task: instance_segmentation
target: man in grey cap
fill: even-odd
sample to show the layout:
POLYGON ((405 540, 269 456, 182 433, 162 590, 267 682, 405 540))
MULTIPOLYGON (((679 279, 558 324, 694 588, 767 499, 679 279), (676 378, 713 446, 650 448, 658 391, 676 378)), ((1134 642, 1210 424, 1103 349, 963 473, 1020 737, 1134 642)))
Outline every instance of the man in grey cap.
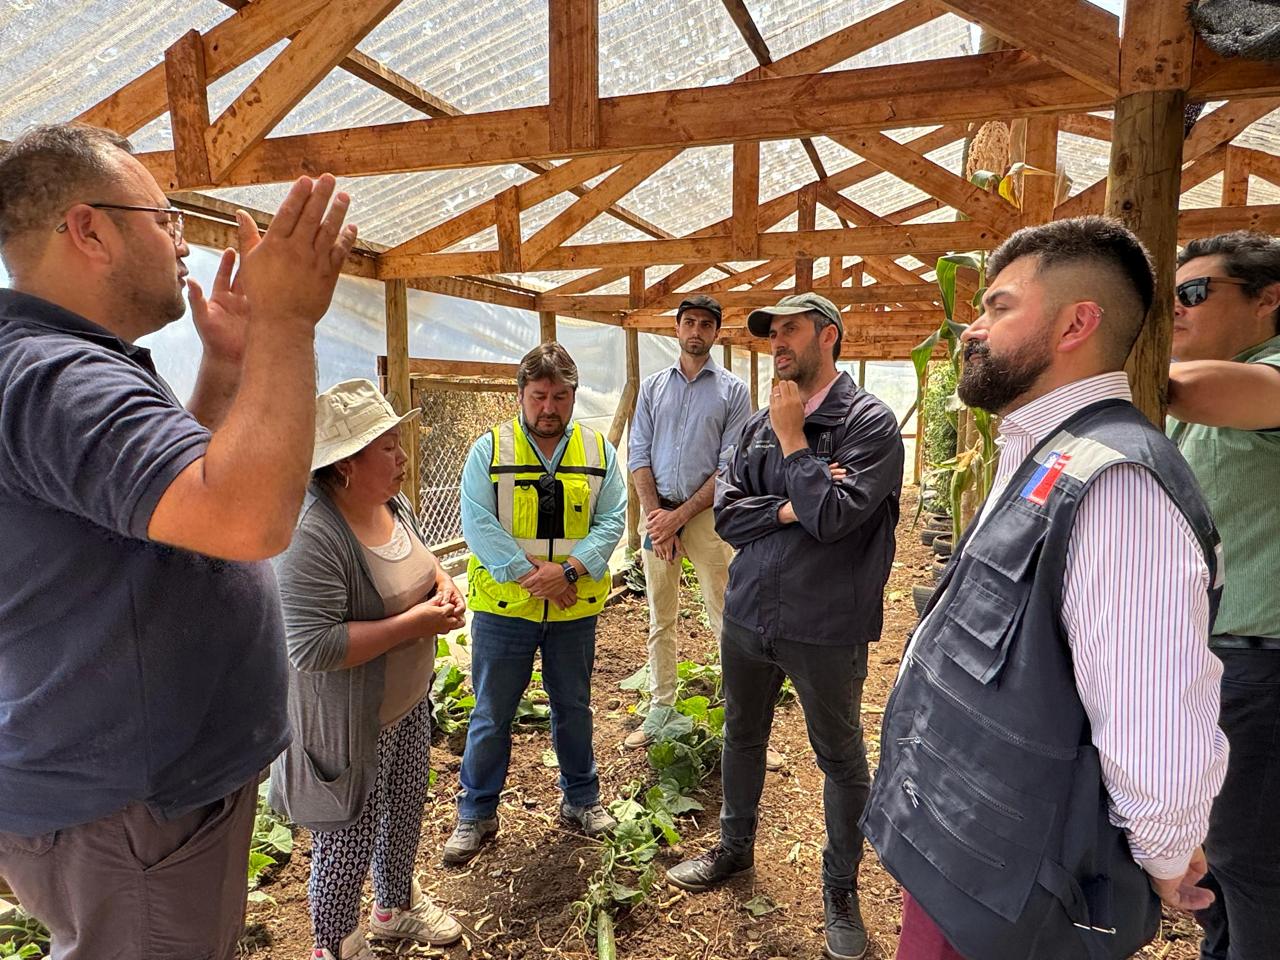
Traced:
POLYGON ((834 960, 855 960, 865 955, 867 939, 855 889, 863 839, 857 826, 870 788, 860 717, 861 695, 867 667, 867 644, 880 636, 884 587, 892 562, 905 454, 895 416, 884 403, 862 390, 835 366, 844 332, 840 312, 828 299, 809 293, 783 298, 778 305, 751 312, 747 322, 752 334, 770 339, 777 379, 767 408, 749 418, 728 469, 718 477, 714 506, 717 532, 738 551, 730 567, 721 648, 726 717, 722 767, 721 839, 716 847, 667 871, 676 886, 698 893, 753 867, 753 847, 774 704, 784 678, 790 677, 799 696, 819 768, 825 775, 824 802, 827 836, 823 859, 826 954, 834 960))

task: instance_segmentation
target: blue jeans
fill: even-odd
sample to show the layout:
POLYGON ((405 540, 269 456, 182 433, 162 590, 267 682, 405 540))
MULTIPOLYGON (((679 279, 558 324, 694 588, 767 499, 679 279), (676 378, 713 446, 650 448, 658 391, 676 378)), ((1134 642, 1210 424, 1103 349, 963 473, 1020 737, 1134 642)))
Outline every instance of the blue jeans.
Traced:
POLYGON ((590 682, 594 664, 596 616, 561 622, 536 622, 477 611, 472 622, 472 679, 476 700, 467 735, 460 776, 463 793, 459 800, 459 818, 466 821, 494 817, 508 771, 511 748, 511 723, 531 675, 535 653, 541 650, 543 686, 550 698, 552 744, 559 762, 559 786, 567 803, 576 806, 588 806, 599 801, 599 783, 592 742, 593 718, 590 706, 590 682))

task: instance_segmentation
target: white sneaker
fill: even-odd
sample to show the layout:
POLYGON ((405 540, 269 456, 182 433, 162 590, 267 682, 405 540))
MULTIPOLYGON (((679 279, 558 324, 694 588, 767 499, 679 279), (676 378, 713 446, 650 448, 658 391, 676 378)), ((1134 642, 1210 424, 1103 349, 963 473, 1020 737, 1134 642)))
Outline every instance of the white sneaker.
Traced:
POLYGON ((412 882, 410 905, 408 909, 395 908, 387 909, 374 904, 369 923, 370 935, 376 938, 396 940, 409 940, 428 945, 441 946, 452 944, 461 938, 463 931, 457 920, 435 904, 422 893, 419 883, 416 879, 412 882))
POLYGON ((376 960, 362 931, 358 928, 341 941, 338 957, 336 957, 327 949, 316 948, 313 953, 314 960, 376 960))

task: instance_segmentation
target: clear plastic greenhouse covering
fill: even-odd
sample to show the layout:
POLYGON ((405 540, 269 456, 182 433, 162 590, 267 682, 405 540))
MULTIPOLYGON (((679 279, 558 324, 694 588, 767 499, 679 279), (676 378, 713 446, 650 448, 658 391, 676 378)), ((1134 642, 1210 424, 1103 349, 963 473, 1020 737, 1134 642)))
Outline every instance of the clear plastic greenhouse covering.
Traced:
MULTIPOLYGON (((413 357, 515 363, 539 340, 540 330, 537 314, 509 307, 486 304, 409 289, 410 352, 413 357)), ((317 328, 317 390, 323 390, 345 379, 360 377, 376 380, 376 358, 386 352, 384 283, 341 275, 330 309, 317 328)), ((624 332, 621 328, 562 317, 558 321, 558 337, 579 365, 580 381, 575 414, 590 425, 608 431, 626 381, 624 332)), ((138 342, 152 351, 157 368, 181 399, 191 396, 201 356, 201 346, 189 315, 138 342)), ((910 364, 902 362, 868 362, 867 387, 891 405, 901 421, 915 399, 915 380, 910 364)), ((673 338, 644 333, 639 334, 641 375, 645 376, 675 361, 678 346, 673 338)), ((211 289, 219 258, 217 252, 193 245, 186 261, 192 275, 206 291, 211 289)), ((734 373, 749 383, 749 361, 745 348, 733 348, 734 373)), ((759 377, 763 400, 771 374, 771 361, 761 356, 759 377)), ((841 367, 854 374, 858 364, 842 361, 841 367)), ((0 265, 0 286, 8 286, 8 276, 0 265)), ((712 354, 719 363, 722 351, 717 347, 712 354)), ((913 448, 908 440, 908 463, 913 448)))
MULTIPOLYGON (((70 119, 162 60, 164 50, 189 29, 207 30, 233 13, 220 0, 8 0, 0 5, 0 30, 6 54, 0 61, 0 138, 10 138, 32 123, 70 119)), ((368 54, 464 112, 479 113, 547 102, 547 0, 405 0, 358 45, 368 54)), ((600 94, 606 96, 725 83, 756 65, 720 0, 600 0, 600 94)), ((534 175, 518 164, 341 180, 354 199, 353 214, 367 240, 392 246, 534 175)), ((687 149, 620 201, 630 211, 679 236, 730 214, 731 146, 687 149)), ((317 85, 270 134, 276 136, 419 119, 423 115, 338 68, 317 85)), ((894 0, 755 0, 751 11, 775 60, 889 6, 894 0)), ((949 13, 831 67, 841 69, 923 61, 975 52, 977 28, 949 13)), ((798 140, 762 143, 761 200, 766 200, 813 178, 813 170, 798 140)), ((1107 173, 1109 144, 1064 132, 1058 153, 1076 193, 1107 173)), ((919 189, 883 173, 846 190, 847 197, 881 216, 925 198, 919 189)), ((210 85, 209 107, 216 116, 284 47, 283 41, 210 85)), ((211 191, 227 200, 270 212, 276 208, 287 186, 275 184, 211 191)), ((606 215, 591 222, 572 239, 576 244, 643 239, 636 229, 606 215)), ((562 194, 523 212, 521 229, 529 236, 572 202, 572 194, 562 194)), ((1236 143, 1273 150, 1280 137, 1279 112, 1251 126, 1236 143)), ((139 149, 167 148, 173 142, 166 113, 132 136, 139 149)), ((859 158, 824 136, 812 140, 827 170, 839 170, 859 158)), ((1217 206, 1221 187, 1221 174, 1184 196, 1183 207, 1217 206)), ((1280 203, 1280 189, 1255 176, 1250 188, 1252 203, 1280 203)), ((961 149, 958 141, 928 154, 952 172, 959 172, 961 149)), ((450 249, 494 248, 496 235, 489 229, 450 249)), ((529 278, 535 286, 564 282, 575 274, 545 272, 529 278)), ((832 213, 820 207, 817 228, 839 226, 832 213)), ((953 218, 946 207, 920 216, 918 222, 953 218)), ((890 130, 893 139, 906 140, 926 130, 890 130)), ((1098 4, 1116 12, 1118 0, 1106 0, 1098 4)))

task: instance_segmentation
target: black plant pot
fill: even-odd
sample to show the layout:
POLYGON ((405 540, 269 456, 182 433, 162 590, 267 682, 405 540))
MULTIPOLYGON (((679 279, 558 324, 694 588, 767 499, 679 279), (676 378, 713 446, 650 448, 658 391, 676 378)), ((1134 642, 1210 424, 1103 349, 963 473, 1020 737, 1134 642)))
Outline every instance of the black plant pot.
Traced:
POLYGON ((948 558, 936 557, 931 568, 933 577, 935 583, 939 581, 949 562, 948 558))
POLYGON ((928 546, 932 545, 937 537, 944 535, 945 531, 936 529, 926 528, 920 532, 920 539, 922 544, 928 546))
POLYGON ((937 535, 933 540, 931 545, 936 555, 940 558, 949 558, 953 549, 953 535, 949 532, 937 535))

